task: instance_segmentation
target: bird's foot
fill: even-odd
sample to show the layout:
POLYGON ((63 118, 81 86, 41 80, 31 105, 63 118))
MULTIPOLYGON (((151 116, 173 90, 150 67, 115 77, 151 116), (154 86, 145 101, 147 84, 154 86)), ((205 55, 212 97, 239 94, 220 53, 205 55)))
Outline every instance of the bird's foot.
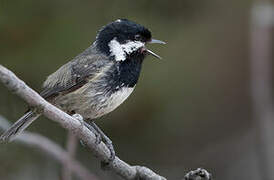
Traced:
MULTIPOLYGON (((82 116, 79 114, 73 114, 72 117, 76 119, 80 122, 81 126, 80 124, 81 127, 80 128, 81 131, 85 125, 85 123, 82 116)), ((85 148, 86 144, 81 140, 80 141, 80 142, 85 148)))
POLYGON ((105 167, 115 159, 115 153, 114 148, 112 144, 112 142, 98 126, 92 121, 90 122, 92 123, 89 123, 85 122, 86 127, 92 131, 95 135, 96 137, 96 143, 97 145, 101 143, 103 141, 107 147, 110 152, 110 157, 109 157, 107 162, 102 162, 101 165, 103 168, 105 167))
POLYGON ((95 142, 97 146, 98 145, 102 142, 102 137, 101 136, 95 128, 94 130, 94 127, 88 123, 86 122, 84 122, 86 127, 93 133, 94 133, 94 134, 96 138, 95 142))
POLYGON ((96 140, 95 142, 98 146, 103 140, 101 134, 100 135, 97 131, 97 134, 95 134, 96 136, 96 140))
POLYGON ((76 119, 80 122, 81 126, 80 130, 81 129, 82 130, 85 124, 85 123, 82 116, 79 114, 73 114, 72 117, 76 119))

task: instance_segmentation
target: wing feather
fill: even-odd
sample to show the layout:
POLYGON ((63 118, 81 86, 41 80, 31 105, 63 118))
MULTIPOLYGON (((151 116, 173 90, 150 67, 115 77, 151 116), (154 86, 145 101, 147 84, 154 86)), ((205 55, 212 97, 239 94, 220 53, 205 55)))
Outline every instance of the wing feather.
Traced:
POLYGON ((62 66, 54 73, 50 75, 44 83, 42 92, 40 94, 44 99, 49 99, 58 95, 61 93, 68 93, 73 91, 81 87, 94 77, 95 77, 103 70, 106 65, 112 63, 107 58, 107 57, 103 55, 98 53, 94 48, 90 47, 82 53, 74 58, 73 60, 67 63, 62 66))

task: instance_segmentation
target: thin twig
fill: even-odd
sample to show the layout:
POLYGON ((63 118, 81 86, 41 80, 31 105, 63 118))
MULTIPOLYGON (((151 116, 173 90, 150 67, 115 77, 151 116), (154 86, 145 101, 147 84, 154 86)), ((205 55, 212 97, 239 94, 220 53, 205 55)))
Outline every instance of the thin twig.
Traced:
MULTIPOLYGON (((94 153, 96 157, 102 161, 107 162, 110 156, 110 152, 104 143, 96 144, 96 139, 95 135, 84 126, 83 123, 70 116, 45 100, 36 92, 26 85, 23 81, 16 77, 14 73, 10 71, 6 68, 0 64, 0 80, 7 88, 27 102, 30 106, 38 108, 44 116, 60 124, 64 128, 72 132, 73 133, 86 144, 89 149, 94 153)), ((166 179, 147 168, 138 166, 132 166, 121 160, 117 157, 115 157, 114 161, 108 165, 110 170, 111 170, 125 179, 130 180, 137 179, 140 177, 147 180, 162 180, 166 179)))
MULTIPOLYGON (((77 139, 73 133, 69 132, 68 131, 67 140, 67 152, 71 158, 74 158, 77 148, 77 139)), ((72 169, 70 162, 66 163, 68 164, 63 164, 62 175, 62 179, 65 180, 71 180, 72 178, 72 171, 71 167, 72 169)))
MULTIPOLYGON (((16 137, 15 141, 31 147, 36 147, 50 155, 56 159, 63 165, 69 163, 70 165, 71 171, 77 175, 80 179, 85 180, 99 180, 96 176, 92 174, 83 166, 76 160, 72 157, 64 150, 57 144, 45 137, 38 134, 25 131, 20 135, 20 136, 16 137)), ((0 131, 2 130, 3 131, 9 128, 10 124, 4 117, 0 116, 0 131)))

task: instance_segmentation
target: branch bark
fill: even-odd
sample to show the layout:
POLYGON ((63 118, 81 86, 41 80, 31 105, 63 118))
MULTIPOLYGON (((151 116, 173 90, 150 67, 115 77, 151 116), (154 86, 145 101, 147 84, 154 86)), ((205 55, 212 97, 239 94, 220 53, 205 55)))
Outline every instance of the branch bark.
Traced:
MULTIPOLYGON (((99 160, 107 162, 110 153, 108 149, 104 143, 96 144, 96 139, 95 135, 84 126, 83 127, 83 123, 72 117, 67 114, 48 102, 44 99, 36 92, 29 87, 12 72, 6 68, 0 64, 0 81, 12 92, 19 96, 31 106, 38 108, 40 112, 48 118, 60 124, 64 128, 71 132, 84 142, 87 146, 95 155, 99 160)), ((109 164, 109 169, 117 174, 123 178, 129 180, 137 179, 154 180, 164 180, 167 179, 155 173, 151 170, 145 167, 137 166, 132 166, 123 161, 117 157, 115 157, 114 161, 109 164)))
MULTIPOLYGON (((38 134, 25 131, 24 131, 20 136, 16 137, 15 141, 29 146, 38 148, 43 151, 55 158, 57 161, 64 165, 66 164, 70 164, 70 168, 71 172, 75 173, 80 179, 85 180, 98 180, 98 179, 95 175, 91 174, 88 170, 77 161, 73 158, 64 150, 57 144, 53 142, 47 138, 38 134)), ((3 130, 3 131, 9 128, 10 124, 6 119, 0 116, 0 131, 3 130)))

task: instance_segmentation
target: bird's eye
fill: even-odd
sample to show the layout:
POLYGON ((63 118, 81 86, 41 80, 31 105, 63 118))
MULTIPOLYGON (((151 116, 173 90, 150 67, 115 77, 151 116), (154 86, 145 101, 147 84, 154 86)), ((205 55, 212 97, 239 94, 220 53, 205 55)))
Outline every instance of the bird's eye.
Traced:
POLYGON ((141 40, 141 36, 142 35, 139 34, 135 35, 134 39, 137 41, 140 41, 141 40))

